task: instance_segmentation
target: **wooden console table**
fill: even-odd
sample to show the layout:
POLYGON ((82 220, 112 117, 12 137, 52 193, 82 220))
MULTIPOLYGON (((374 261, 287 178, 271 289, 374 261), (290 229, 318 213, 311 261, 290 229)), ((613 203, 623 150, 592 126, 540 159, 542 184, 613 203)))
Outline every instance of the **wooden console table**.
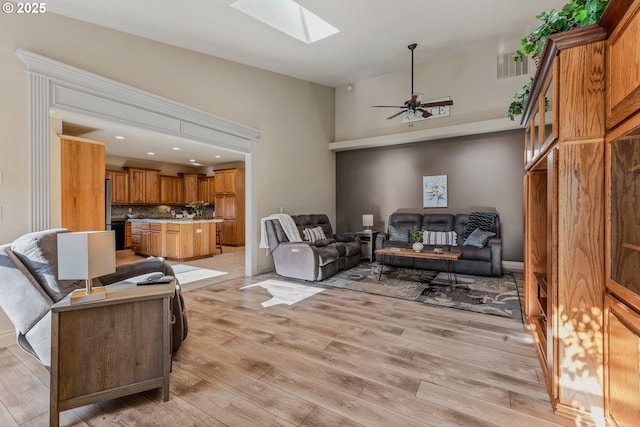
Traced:
POLYGON ((68 297, 52 306, 51 362, 50 381, 50 426, 58 427, 60 412, 89 404, 120 397, 156 388, 161 388, 164 400, 169 401, 169 376, 171 357, 171 300, 175 291, 175 282, 169 284, 140 286, 133 284, 108 286, 106 299, 91 302, 70 304, 68 297))

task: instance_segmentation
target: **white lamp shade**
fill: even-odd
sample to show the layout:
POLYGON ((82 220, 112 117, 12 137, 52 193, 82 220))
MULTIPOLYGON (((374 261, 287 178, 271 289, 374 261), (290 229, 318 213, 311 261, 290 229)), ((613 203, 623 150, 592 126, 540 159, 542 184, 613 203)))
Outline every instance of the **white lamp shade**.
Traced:
POLYGON ((97 231, 81 232, 59 233, 57 242, 58 256, 58 279, 64 279, 77 280, 82 279, 89 280, 107 274, 115 272, 116 268, 115 253, 115 233, 112 229, 108 231, 97 231))
POLYGON ((362 216, 363 226, 373 226, 373 215, 371 214, 363 214, 362 216))

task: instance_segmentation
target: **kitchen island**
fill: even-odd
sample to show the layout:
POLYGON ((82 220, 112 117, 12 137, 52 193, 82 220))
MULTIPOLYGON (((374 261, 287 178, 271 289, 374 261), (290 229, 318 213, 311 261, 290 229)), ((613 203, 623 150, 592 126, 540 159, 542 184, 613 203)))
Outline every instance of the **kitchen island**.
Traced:
POLYGON ((213 218, 181 219, 156 219, 146 218, 144 219, 128 219, 131 223, 131 249, 137 254, 149 256, 157 256, 179 261, 183 261, 213 256, 216 250, 216 224, 224 220, 213 218))

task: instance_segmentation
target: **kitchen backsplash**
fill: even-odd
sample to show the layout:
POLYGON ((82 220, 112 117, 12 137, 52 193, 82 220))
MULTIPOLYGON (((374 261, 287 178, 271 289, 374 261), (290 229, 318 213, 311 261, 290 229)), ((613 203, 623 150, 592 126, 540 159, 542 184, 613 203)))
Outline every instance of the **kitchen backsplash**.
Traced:
MULTIPOLYGON (((178 206, 158 205, 111 205, 112 214, 112 218, 126 218, 130 208, 133 213, 137 213, 144 218, 172 218, 171 211, 175 211, 177 213, 181 213, 183 209, 191 212, 189 208, 182 205, 178 206)), ((210 205, 205 207, 203 214, 204 217, 214 217, 214 206, 210 205)))

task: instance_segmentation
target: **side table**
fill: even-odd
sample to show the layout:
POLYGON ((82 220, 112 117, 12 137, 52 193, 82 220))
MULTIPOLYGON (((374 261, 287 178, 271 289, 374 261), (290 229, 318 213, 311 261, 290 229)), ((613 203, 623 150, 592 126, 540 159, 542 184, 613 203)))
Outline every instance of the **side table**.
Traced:
POLYGON ((50 379, 50 426, 59 426, 59 412, 82 406, 161 387, 164 401, 169 401, 169 377, 171 358, 171 300, 175 291, 175 281, 166 284, 139 286, 133 284, 108 286, 105 299, 71 304, 68 297, 52 306, 51 362, 50 379))
POLYGON ((360 238, 361 244, 361 258, 368 259, 370 263, 374 261, 375 247, 376 241, 379 231, 371 230, 358 232, 355 234, 360 238))

